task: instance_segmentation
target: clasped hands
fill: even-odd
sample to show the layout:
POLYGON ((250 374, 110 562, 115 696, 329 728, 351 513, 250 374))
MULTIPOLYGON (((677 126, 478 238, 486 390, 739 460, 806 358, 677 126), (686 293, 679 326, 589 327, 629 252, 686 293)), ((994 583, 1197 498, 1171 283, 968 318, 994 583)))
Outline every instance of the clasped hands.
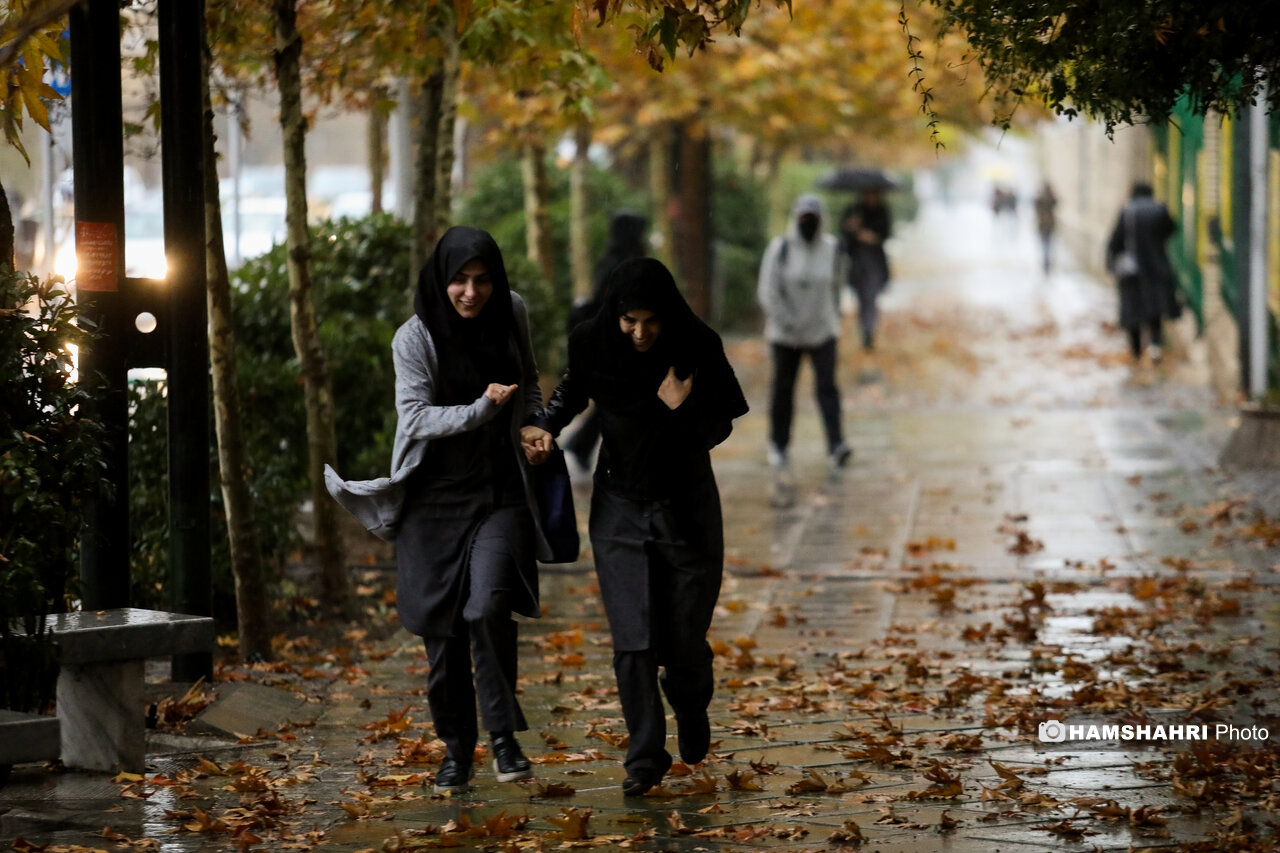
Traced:
MULTIPOLYGON (((531 465, 543 464, 550 455, 554 439, 550 432, 537 426, 527 425, 521 428, 521 445, 527 461, 531 465)), ((673 366, 668 371, 657 391, 658 397, 669 409, 676 410, 691 394, 693 379, 692 375, 682 380, 677 377, 673 366)), ((503 404, 511 397, 517 386, 513 385, 506 386, 491 383, 484 394, 496 403, 503 404)))
MULTIPOLYGON (((549 431, 530 425, 521 428, 521 445, 527 461, 530 465, 538 465, 546 461, 552 449, 553 438, 549 431)), ((484 395, 500 406, 504 405, 513 397, 518 384, 504 385, 491 382, 484 391, 484 395)))

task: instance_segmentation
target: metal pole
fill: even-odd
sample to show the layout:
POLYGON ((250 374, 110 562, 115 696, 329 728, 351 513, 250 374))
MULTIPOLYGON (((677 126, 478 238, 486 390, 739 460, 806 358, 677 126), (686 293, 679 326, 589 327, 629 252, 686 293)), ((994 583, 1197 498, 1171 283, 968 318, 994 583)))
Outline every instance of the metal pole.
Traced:
POLYGON ((91 0, 73 6, 69 13, 72 66, 73 148, 76 241, 78 261, 77 300, 82 324, 94 326, 103 337, 79 353, 80 376, 102 375, 105 391, 88 413, 105 426, 107 446, 103 476, 114 486, 114 497, 93 500, 86 509, 81 548, 81 600, 85 611, 128 606, 130 598, 127 425, 127 320, 122 302, 123 264, 123 132, 118 0, 91 0))
POLYGON ((229 106, 228 115, 229 163, 232 181, 233 249, 233 266, 238 267, 243 259, 241 247, 242 220, 241 215, 242 170, 243 166, 241 119, 243 111, 242 94, 236 93, 229 106))
POLYGON ((411 222, 414 214, 412 122, 413 98, 408 81, 404 78, 397 78, 394 85, 397 106, 390 118, 390 164, 393 185, 396 193, 394 211, 397 217, 406 222, 411 222))
POLYGON ((1248 316, 1248 351, 1249 363, 1247 392, 1252 399, 1262 396, 1267 390, 1268 333, 1267 328, 1267 216, 1268 196, 1267 192, 1268 126, 1265 90, 1249 110, 1249 164, 1250 180, 1254 191, 1250 196, 1249 222, 1250 240, 1246 304, 1248 316))
MULTIPOLYGON (((174 611, 203 616, 212 614, 212 588, 210 566, 210 496, 209 365, 206 290, 203 155, 202 40, 203 0, 160 0, 158 7, 162 117, 162 171, 165 243, 168 266, 167 283, 170 299, 168 377, 169 490, 170 502, 170 594, 174 611)), ((174 656, 173 680, 192 681, 212 673, 211 652, 174 656)))
POLYGON ((42 200, 42 220, 43 246, 41 275, 50 276, 55 272, 56 245, 55 184, 56 177, 54 163, 56 152, 54 134, 57 124, 52 122, 49 132, 46 136, 46 144, 44 150, 42 200))

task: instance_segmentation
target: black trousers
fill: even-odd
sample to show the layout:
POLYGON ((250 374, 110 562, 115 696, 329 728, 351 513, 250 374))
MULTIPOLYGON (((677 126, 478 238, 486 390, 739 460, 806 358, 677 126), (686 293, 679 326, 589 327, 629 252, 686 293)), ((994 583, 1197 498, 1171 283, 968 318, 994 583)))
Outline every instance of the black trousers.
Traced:
POLYGON ((438 737, 445 743, 450 755, 469 761, 478 739, 476 704, 479 699, 481 721, 489 732, 527 731, 528 726, 516 696, 518 626, 510 617, 509 595, 513 584, 519 583, 512 556, 513 524, 506 507, 491 515, 476 532, 469 555, 467 598, 455 620, 451 637, 424 637, 429 666, 427 681, 427 700, 438 737))
POLYGON ((682 718, 705 715, 714 691, 713 655, 709 645, 704 640, 705 660, 691 665, 676 665, 665 660, 666 656, 660 648, 637 651, 619 651, 614 653, 614 668, 623 712, 629 736, 628 752, 624 764, 628 774, 645 777, 656 783, 672 765, 672 759, 665 747, 666 733, 665 712, 659 690, 665 695, 679 725, 682 718))
MULTIPOLYGON (((1140 358, 1142 351, 1142 325, 1135 325, 1127 328, 1131 352, 1134 359, 1140 358)), ((1162 346, 1163 342, 1162 317, 1157 316, 1147 324, 1149 331, 1149 343, 1154 346, 1162 346)))
POLYGON ((771 419, 770 440, 777 449, 784 451, 789 446, 794 409, 794 396, 796 379, 803 356, 808 355, 815 374, 815 392, 830 452, 843 442, 839 393, 835 379, 837 344, 835 337, 813 348, 797 348, 776 343, 772 344, 773 370, 770 413, 771 419))

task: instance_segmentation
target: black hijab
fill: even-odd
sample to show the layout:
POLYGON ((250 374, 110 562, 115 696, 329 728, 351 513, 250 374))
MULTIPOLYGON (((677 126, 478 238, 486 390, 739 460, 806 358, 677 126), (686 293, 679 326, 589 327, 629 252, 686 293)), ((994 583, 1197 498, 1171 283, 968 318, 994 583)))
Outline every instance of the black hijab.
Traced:
POLYGON ((633 411, 652 404, 658 388, 672 366, 680 379, 699 373, 704 378, 698 390, 712 417, 731 419, 748 411, 745 400, 726 358, 719 336, 696 316, 683 297, 669 269, 654 258, 637 258, 623 261, 607 276, 597 315, 577 329, 571 340, 571 370, 584 372, 589 394, 600 403, 618 410, 633 411), (651 349, 639 353, 620 328, 619 317, 633 310, 650 310, 661 323, 661 330, 651 349))
POLYGON ((453 226, 444 233, 420 273, 414 299, 415 314, 426 324, 436 348, 440 370, 440 404, 468 404, 481 395, 490 383, 512 384, 519 380, 519 370, 512 347, 512 337, 515 326, 510 287, 500 249, 489 232, 465 226, 453 226), (477 259, 484 262, 493 285, 492 293, 478 316, 469 320, 459 314, 448 298, 447 287, 459 270, 471 261, 477 259))

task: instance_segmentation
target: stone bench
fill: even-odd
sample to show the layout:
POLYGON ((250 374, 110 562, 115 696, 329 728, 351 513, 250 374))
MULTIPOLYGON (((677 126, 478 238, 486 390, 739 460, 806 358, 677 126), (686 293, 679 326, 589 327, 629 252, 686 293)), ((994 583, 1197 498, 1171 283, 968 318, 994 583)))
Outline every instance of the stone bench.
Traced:
POLYGON ((0 767, 21 763, 50 760, 59 756, 60 748, 60 723, 56 717, 0 709, 0 767))
MULTIPOLYGON (((11 759, 0 755, 0 764, 60 758, 65 766, 78 769, 143 772, 145 759, 144 662, 149 658, 212 651, 216 639, 213 618, 133 608, 120 609, 62 614, 49 617, 48 625, 60 650, 56 700, 57 715, 54 725, 59 732, 57 753, 11 759)), ((29 731, 53 718, 17 714, 27 720, 13 720, 14 731, 25 725, 29 731)), ((39 743, 48 749, 48 728, 44 730, 39 743)))

